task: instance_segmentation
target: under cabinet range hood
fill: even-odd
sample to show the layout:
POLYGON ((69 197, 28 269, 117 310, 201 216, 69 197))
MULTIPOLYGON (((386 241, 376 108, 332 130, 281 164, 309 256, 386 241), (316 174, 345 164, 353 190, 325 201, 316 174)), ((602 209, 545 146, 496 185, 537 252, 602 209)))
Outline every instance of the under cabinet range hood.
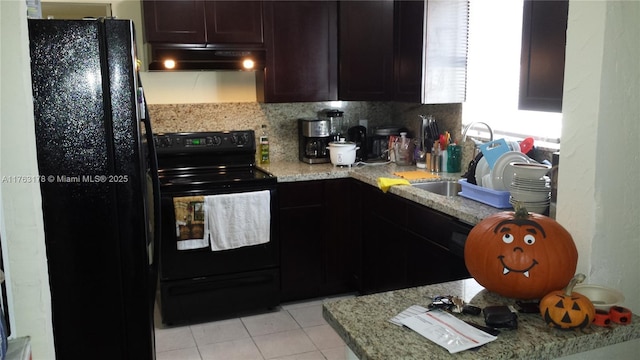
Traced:
POLYGON ((151 46, 151 60, 149 64, 149 70, 179 71, 182 70, 263 70, 265 66, 265 50, 258 49, 221 48, 199 47, 173 47, 151 46))

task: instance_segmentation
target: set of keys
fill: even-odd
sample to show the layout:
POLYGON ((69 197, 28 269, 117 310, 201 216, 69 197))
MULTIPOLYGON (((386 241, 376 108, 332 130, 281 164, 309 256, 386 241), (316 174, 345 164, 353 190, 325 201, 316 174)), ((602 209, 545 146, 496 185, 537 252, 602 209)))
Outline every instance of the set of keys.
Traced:
POLYGON ((473 315, 478 315, 481 313, 482 309, 473 305, 465 304, 463 300, 459 297, 455 296, 437 296, 433 298, 432 303, 428 305, 429 310, 435 308, 440 309, 454 313, 459 313, 473 315))

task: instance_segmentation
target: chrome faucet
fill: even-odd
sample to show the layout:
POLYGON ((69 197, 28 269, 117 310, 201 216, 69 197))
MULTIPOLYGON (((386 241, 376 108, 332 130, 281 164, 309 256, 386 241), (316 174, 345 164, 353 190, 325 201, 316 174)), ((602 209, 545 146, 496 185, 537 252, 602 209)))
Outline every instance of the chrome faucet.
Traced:
POLYGON ((462 136, 463 134, 462 142, 464 143, 466 140, 466 135, 468 130, 473 126, 477 124, 480 124, 486 126, 486 127, 489 131, 490 137, 489 141, 493 141, 494 134, 491 128, 487 123, 483 122, 472 122, 464 128, 463 132, 462 136))

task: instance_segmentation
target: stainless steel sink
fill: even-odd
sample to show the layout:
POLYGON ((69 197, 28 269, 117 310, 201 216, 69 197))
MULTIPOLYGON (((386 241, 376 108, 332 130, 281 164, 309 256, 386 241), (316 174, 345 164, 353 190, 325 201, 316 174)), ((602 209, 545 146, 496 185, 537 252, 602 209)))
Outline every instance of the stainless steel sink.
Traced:
POLYGON ((456 181, 431 181, 433 182, 413 183, 412 186, 429 192, 444 196, 450 197, 454 196, 458 196, 458 194, 461 190, 461 185, 456 181))

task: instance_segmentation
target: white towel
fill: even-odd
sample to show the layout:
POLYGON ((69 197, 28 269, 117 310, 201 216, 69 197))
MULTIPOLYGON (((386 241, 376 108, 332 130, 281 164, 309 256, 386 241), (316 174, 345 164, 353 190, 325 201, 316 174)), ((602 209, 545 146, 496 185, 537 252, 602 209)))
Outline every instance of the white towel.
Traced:
POLYGON ((268 190, 261 191, 205 196, 205 237, 210 236, 211 251, 215 251, 231 249, 265 243, 270 241, 270 194, 268 190))

